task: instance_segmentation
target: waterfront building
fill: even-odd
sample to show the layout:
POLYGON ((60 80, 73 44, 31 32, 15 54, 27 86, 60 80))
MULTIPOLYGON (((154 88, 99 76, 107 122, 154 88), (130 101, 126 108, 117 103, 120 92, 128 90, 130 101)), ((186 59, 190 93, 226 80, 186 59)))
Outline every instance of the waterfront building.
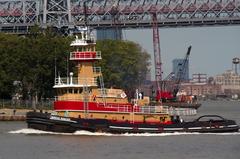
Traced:
POLYGON ((230 95, 235 94, 239 94, 240 92, 240 75, 235 72, 232 70, 228 70, 222 74, 217 75, 215 78, 216 85, 217 84, 222 85, 222 90, 225 94, 230 95))
POLYGON ((191 82, 194 83, 205 83, 206 85, 207 81, 207 74, 199 73, 198 74, 194 74, 193 73, 191 82))
POLYGON ((215 83, 212 77, 208 78, 207 75, 208 74, 199 73, 197 74, 193 74, 191 79, 190 82, 182 83, 181 86, 181 92, 185 92, 183 93, 187 95, 206 96, 215 96, 221 94, 222 94, 221 85, 215 83))
POLYGON ((174 78, 179 78, 176 76, 178 76, 180 71, 182 71, 183 75, 182 73, 182 77, 181 75, 183 81, 188 81, 189 79, 189 62, 187 59, 185 67, 185 71, 182 70, 182 66, 184 62, 184 59, 175 59, 172 61, 173 67, 173 71, 171 72, 173 72, 175 76, 174 78))
POLYGON ((221 85, 217 84, 213 83, 215 84, 207 83, 194 83, 188 82, 190 83, 183 83, 181 86, 181 92, 185 92, 186 95, 190 95, 203 96, 215 96, 221 94, 222 94, 221 87, 221 85))

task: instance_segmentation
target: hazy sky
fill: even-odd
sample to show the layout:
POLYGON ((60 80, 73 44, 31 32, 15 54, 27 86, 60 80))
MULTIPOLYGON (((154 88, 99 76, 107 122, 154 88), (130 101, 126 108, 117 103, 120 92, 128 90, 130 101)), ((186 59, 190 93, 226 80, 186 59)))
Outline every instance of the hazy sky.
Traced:
MULTIPOLYGON (((172 60, 175 58, 184 58, 187 51, 188 46, 192 45, 192 50, 190 56, 190 78, 193 73, 205 73, 209 76, 214 76, 222 73, 227 70, 232 69, 232 60, 235 56, 240 58, 240 26, 227 26, 223 27, 210 27, 178 28, 160 28, 160 44, 164 75, 165 76, 172 71, 172 60)), ((145 50, 151 54, 153 60, 153 52, 152 33, 152 29, 132 29, 123 31, 123 39, 128 40, 134 41, 140 44, 145 50)), ((152 72, 152 78, 154 75, 152 72)))

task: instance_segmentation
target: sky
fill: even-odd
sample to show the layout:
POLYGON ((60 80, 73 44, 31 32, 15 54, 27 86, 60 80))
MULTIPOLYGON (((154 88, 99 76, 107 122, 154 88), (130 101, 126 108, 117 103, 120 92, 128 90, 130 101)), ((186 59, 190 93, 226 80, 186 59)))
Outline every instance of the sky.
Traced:
MULTIPOLYGON (((191 53, 189 59, 189 67, 190 73, 189 75, 191 78, 193 73, 206 73, 208 77, 218 75, 216 74, 221 74, 227 70, 232 69, 232 60, 235 56, 240 58, 240 26, 224 26, 220 27, 198 27, 176 28, 159 28, 160 39, 161 57, 163 65, 163 75, 164 77, 169 74, 172 70, 172 60, 176 58, 184 58, 188 48, 191 44, 192 48, 191 53)), ((152 64, 154 59, 153 54, 152 29, 132 29, 128 30, 123 30, 123 39, 133 41, 141 45, 144 50, 151 54, 152 64)), ((151 71, 152 79, 154 79, 154 67, 151 67, 151 71)))

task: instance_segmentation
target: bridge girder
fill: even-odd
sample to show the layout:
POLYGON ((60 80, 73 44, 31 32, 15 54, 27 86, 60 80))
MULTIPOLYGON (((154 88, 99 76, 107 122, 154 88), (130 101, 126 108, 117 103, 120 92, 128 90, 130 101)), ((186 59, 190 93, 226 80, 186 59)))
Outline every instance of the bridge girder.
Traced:
POLYGON ((26 24, 39 23, 39 15, 40 3, 39 4, 38 0, 7 0, 9 1, 2 0, 4 1, 0 1, 0 26, 9 25, 22 25, 26 24))
POLYGON ((71 27, 75 25, 84 25, 84 10, 83 3, 86 1, 87 5, 88 24, 94 28, 115 27, 117 26, 123 28, 148 27, 152 27, 152 14, 156 14, 159 27, 171 27, 192 26, 215 25, 219 25, 240 24, 240 0, 3 0, 0 3, 0 28, 9 27, 15 27, 20 26, 25 27, 32 26, 36 24, 42 26, 67 27, 71 27), (118 17, 118 23, 113 23, 115 17, 118 17))

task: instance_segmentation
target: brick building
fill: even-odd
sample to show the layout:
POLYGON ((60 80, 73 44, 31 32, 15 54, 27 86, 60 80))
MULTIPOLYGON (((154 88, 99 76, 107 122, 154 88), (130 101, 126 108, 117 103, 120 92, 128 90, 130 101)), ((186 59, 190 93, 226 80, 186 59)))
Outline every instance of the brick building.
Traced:
POLYGON ((191 82, 186 83, 182 83, 181 86, 181 92, 187 95, 207 96, 215 96, 222 93, 221 85, 215 83, 213 78, 208 78, 206 74, 193 74, 192 76, 192 80, 189 81, 191 82))

